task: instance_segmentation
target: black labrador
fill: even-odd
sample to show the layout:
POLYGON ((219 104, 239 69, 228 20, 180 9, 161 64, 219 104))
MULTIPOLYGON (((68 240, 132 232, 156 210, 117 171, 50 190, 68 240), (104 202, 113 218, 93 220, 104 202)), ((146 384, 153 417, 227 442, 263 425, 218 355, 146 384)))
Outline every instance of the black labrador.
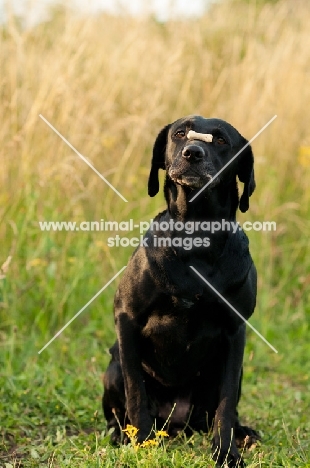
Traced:
POLYGON ((256 270, 249 252, 247 237, 236 223, 237 207, 243 212, 248 210, 250 197, 255 188, 252 151, 249 144, 236 158, 232 158, 248 143, 235 128, 223 120, 198 116, 187 116, 161 129, 154 144, 148 191, 151 198, 159 192, 158 169, 166 170, 164 192, 168 209, 157 215, 142 244, 133 253, 115 296, 115 317, 117 340, 111 350, 112 359, 104 377, 103 409, 109 428, 113 428, 112 441, 118 443, 122 438, 119 423, 124 427, 128 422, 138 428, 138 442, 153 437, 155 427, 160 429, 168 418, 168 433, 173 436, 183 429, 189 434, 192 430, 207 432, 213 427, 213 454, 218 467, 225 463, 230 467, 245 466, 236 446, 249 446, 260 437, 255 431, 239 423, 237 408, 241 390, 242 366, 245 343, 245 322, 222 300, 223 296, 246 320, 253 314, 256 301, 256 270), (242 194, 239 200, 236 175, 244 185, 242 194))

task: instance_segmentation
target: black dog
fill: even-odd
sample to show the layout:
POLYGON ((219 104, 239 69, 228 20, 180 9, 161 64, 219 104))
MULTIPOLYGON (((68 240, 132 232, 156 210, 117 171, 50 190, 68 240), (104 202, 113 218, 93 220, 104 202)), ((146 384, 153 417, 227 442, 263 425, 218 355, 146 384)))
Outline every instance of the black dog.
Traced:
POLYGON ((230 467, 244 466, 236 445, 248 446, 260 437, 254 430, 239 424, 237 408, 241 390, 242 368, 246 324, 198 275, 198 271, 246 320, 253 314, 256 301, 256 270, 248 250, 248 239, 240 227, 233 234, 231 224, 236 222, 236 210, 247 211, 250 197, 255 188, 252 151, 249 145, 219 174, 217 173, 248 143, 231 125, 221 119, 208 119, 198 116, 187 116, 163 128, 155 141, 149 181, 149 196, 155 196, 159 190, 158 169, 166 169, 166 178, 164 190, 168 208, 155 218, 153 227, 145 234, 144 243, 133 254, 115 296, 115 320, 118 340, 111 349, 112 358, 104 378, 103 409, 109 428, 114 428, 112 440, 119 443, 121 436, 119 422, 124 427, 128 422, 138 428, 138 442, 152 436, 155 422, 159 429, 169 417, 168 431, 171 437, 183 429, 207 432, 213 426, 213 452, 219 466, 226 462, 230 467), (239 202, 236 175, 245 185, 239 202), (218 228, 221 224, 221 230, 206 231, 208 221, 218 228), (208 185, 192 202, 191 200, 208 181, 208 185), (202 134, 209 134, 212 141, 204 141, 202 134))

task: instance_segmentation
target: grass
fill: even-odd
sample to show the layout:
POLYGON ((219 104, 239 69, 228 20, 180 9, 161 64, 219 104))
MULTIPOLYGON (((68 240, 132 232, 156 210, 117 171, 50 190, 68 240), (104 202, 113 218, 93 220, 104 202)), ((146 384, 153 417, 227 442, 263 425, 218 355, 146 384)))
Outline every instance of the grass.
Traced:
POLYGON ((310 224, 310 159, 298 157, 310 147, 309 78, 310 46, 308 29, 310 14, 306 2, 282 1, 270 3, 233 1, 214 6, 203 18, 189 21, 174 20, 163 24, 151 18, 137 19, 121 16, 80 17, 63 8, 54 9, 50 20, 27 30, 12 16, 1 31, 1 118, 0 266, 11 255, 13 260, 0 275, 0 467, 162 467, 212 467, 209 435, 196 434, 187 440, 183 434, 176 441, 165 441, 158 447, 135 450, 130 446, 117 449, 111 447, 101 410, 102 374, 108 363, 108 349, 115 338, 112 311, 113 296, 119 280, 112 284, 39 356, 38 351, 127 263, 131 249, 107 248, 107 239, 112 233, 92 232, 40 232, 38 221, 128 220, 149 220, 164 206, 163 195, 148 199, 146 189, 152 143, 160 128, 176 118, 191 113, 220 117, 232 123, 249 139, 276 113, 279 118, 252 144, 256 160, 257 189, 252 197, 249 212, 238 217, 240 221, 277 221, 277 232, 249 232, 252 253, 259 273, 259 290, 257 308, 251 322, 280 352, 275 354, 249 330, 245 358, 245 374, 240 411, 243 421, 261 431, 263 438, 261 445, 245 455, 249 467, 309 467, 310 428, 308 415, 310 386, 309 303, 310 261, 308 236, 310 224), (39 113, 49 120, 130 202, 125 203, 94 174, 40 118, 39 113))

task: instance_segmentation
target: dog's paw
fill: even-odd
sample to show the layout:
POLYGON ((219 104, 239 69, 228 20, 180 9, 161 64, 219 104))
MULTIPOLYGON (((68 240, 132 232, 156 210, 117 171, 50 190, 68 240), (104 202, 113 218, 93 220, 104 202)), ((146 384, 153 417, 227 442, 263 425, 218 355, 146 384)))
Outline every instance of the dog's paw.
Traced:
POLYGON ((244 449, 249 449, 254 446, 255 446, 257 442, 261 440, 261 438, 259 434, 253 429, 247 426, 245 426, 237 425, 235 429, 235 439, 237 447, 244 449))
POLYGON ((238 454, 226 453, 220 450, 219 449, 218 455, 213 457, 216 462, 216 467, 219 468, 244 468, 247 466, 246 465, 242 457, 238 454))
POLYGON ((114 446, 127 445, 129 442, 130 441, 128 435, 122 432, 121 434, 119 427, 117 426, 118 427, 113 427, 114 431, 111 434, 110 439, 110 443, 114 446))
POLYGON ((111 444, 115 446, 121 445, 121 437, 120 432, 115 429, 117 428, 115 428, 113 433, 111 434, 110 439, 111 444))
POLYGON ((239 453, 235 444, 231 444, 231 446, 226 450, 220 445, 216 445, 213 441, 213 458, 216 463, 216 467, 220 468, 245 468, 245 463, 239 453))

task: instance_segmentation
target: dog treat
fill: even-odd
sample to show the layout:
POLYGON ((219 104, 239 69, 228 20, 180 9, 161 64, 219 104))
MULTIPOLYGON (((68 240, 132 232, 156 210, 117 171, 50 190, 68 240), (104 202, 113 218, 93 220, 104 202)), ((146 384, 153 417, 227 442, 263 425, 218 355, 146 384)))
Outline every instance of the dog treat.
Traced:
POLYGON ((187 135, 187 137, 189 140, 198 139, 207 142, 212 142, 213 138, 213 136, 214 135, 210 134, 199 133, 192 130, 190 130, 187 135))

